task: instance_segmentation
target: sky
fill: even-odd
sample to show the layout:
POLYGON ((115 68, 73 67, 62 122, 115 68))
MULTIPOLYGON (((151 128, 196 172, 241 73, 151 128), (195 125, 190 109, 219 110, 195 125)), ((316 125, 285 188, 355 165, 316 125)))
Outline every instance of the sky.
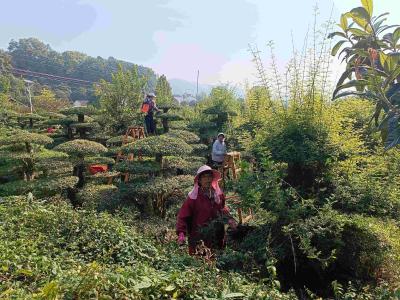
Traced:
MULTIPOLYGON (((319 6, 318 22, 322 23, 329 19, 331 15, 335 22, 339 19, 340 14, 360 5, 361 0, 191 0, 11 0, 0 0, 3 13, 0 19, 0 48, 6 49, 11 39, 35 37, 45 42, 57 51, 76 50, 92 56, 113 57, 153 68, 159 74, 164 74, 170 79, 177 78, 195 82, 198 69, 200 73, 199 82, 209 84, 254 82, 256 73, 248 45, 257 45, 268 65, 267 42, 273 41, 278 64, 283 67, 291 57, 293 36, 295 47, 301 49, 305 35, 313 22, 313 15, 315 4, 319 6)), ((391 12, 387 21, 391 24, 400 24, 400 0, 374 0, 374 13, 391 12)), ((340 67, 333 65, 334 72, 339 72, 340 67)))

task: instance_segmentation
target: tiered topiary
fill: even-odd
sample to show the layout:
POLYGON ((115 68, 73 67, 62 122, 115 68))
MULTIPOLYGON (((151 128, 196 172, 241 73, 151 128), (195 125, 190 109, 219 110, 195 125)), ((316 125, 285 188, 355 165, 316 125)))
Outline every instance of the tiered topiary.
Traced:
POLYGON ((76 133, 78 133, 80 139, 84 139, 88 137, 88 132, 93 133, 94 130, 99 128, 99 124, 92 119, 87 115, 95 114, 97 110, 93 107, 89 106, 83 107, 74 107, 65 109, 61 111, 62 114, 69 115, 77 115, 77 121, 68 124, 69 127, 76 130, 76 133))
POLYGON ((178 105, 170 104, 164 104, 157 107, 163 111, 164 112, 155 115, 157 119, 158 118, 162 120, 161 121, 163 126, 163 132, 166 133, 169 131, 170 127, 170 122, 173 121, 182 121, 183 119, 184 118, 175 112, 170 112, 171 108, 174 111, 180 108, 179 107, 178 105))
POLYGON ((45 117, 35 113, 28 113, 26 114, 20 114, 18 117, 18 123, 19 123, 21 128, 24 129, 27 127, 31 128, 30 129, 34 128, 34 125, 39 125, 40 123, 38 122, 43 121, 46 119, 45 117))
POLYGON ((172 155, 176 156, 180 156, 190 154, 192 151, 192 147, 187 144, 183 139, 170 137, 166 135, 162 135, 160 136, 153 136, 138 140, 132 143, 127 144, 121 147, 123 152, 127 154, 132 153, 135 155, 143 154, 141 155, 147 156, 154 157, 156 162, 158 162, 162 169, 163 157, 164 156, 172 155))
POLYGON ((171 195, 179 191, 182 192, 182 186, 189 187, 192 183, 192 176, 190 184, 186 176, 171 176, 164 164, 164 156, 174 156, 180 158, 190 155, 192 151, 192 147, 179 137, 173 137, 166 135, 148 137, 122 146, 121 150, 127 155, 131 153, 136 157, 140 154, 146 157, 142 161, 125 161, 116 165, 114 169, 124 172, 128 172, 134 175, 129 183, 122 187, 121 192, 124 197, 129 197, 138 203, 146 214, 157 214, 161 216, 165 216, 165 212, 169 202, 168 200, 171 195))
POLYGON ((84 160, 91 156, 90 163, 92 163, 97 159, 101 160, 102 158, 98 155, 102 154, 107 153, 107 148, 100 144, 95 142, 86 140, 77 139, 75 140, 66 142, 55 147, 55 150, 67 153, 72 159, 74 164, 74 168, 73 175, 78 176, 79 180, 77 187, 79 188, 83 186, 85 182, 85 171, 87 162, 84 160))
POLYGON ((192 147, 192 151, 190 155, 179 158, 172 156, 165 158, 165 166, 164 168, 178 174, 195 174, 196 170, 202 165, 206 162, 206 156, 207 146, 199 143, 200 139, 197 135, 192 132, 184 130, 170 130, 166 135, 170 137, 175 138, 182 139, 192 147))
POLYGON ((2 126, 7 127, 14 128, 19 127, 18 120, 19 113, 16 112, 8 109, 4 109, 3 107, 0 107, 0 124, 2 124, 2 126))
POLYGON ((108 148, 108 156, 113 157, 117 160, 119 160, 120 148, 124 142, 129 143, 133 142, 135 140, 133 137, 129 136, 121 135, 122 136, 117 136, 110 138, 106 141, 106 145, 108 148))
POLYGON ((155 177, 145 181, 138 181, 125 185, 121 187, 121 197, 128 197, 134 200, 146 215, 157 215, 161 217, 165 217, 168 207, 173 204, 174 200, 178 199, 182 200, 188 190, 193 184, 193 176, 186 175, 167 177, 155 177))
POLYGON ((5 183, 0 186, 0 196, 15 195, 20 195, 32 192, 35 197, 46 197, 54 195, 63 191, 67 188, 74 186, 77 182, 78 178, 71 176, 72 165, 65 159, 67 158, 65 154, 45 149, 43 146, 52 143, 52 139, 43 134, 32 133, 24 130, 10 130, 2 129, 0 132, 0 166, 0 175, 5 183), (6 169, 8 172, 1 172, 6 169))
POLYGON ((2 152, 1 156, 12 161, 14 165, 19 165, 23 179, 27 181, 33 180, 35 176, 35 162, 37 154, 41 149, 41 146, 52 143, 52 139, 44 135, 21 130, 10 130, 12 131, 2 130, 2 134, 0 136, 0 144, 2 152))
POLYGON ((210 144, 212 140, 212 137, 216 136, 218 134, 218 130, 215 123, 209 121, 205 121, 199 120, 200 121, 195 121, 191 122, 188 124, 188 128, 193 131, 198 132, 199 136, 204 144, 210 144))

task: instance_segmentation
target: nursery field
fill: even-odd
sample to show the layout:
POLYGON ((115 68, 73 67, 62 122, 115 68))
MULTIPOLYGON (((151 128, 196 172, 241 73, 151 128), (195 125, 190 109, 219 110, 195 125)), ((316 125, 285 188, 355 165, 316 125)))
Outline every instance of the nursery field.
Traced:
POLYGON ((87 105, 75 106, 60 96, 61 85, 56 89, 36 79, 29 103, 25 99, 23 78, 13 72, 16 59, 27 49, 50 59, 44 44, 35 39, 23 39, 13 43, 9 51, 0 51, 0 299, 337 299, 384 300, 400 299, 400 132, 400 27, 386 25, 385 16, 375 13, 372 0, 362 0, 360 6, 342 15, 338 25, 327 25, 321 32, 315 28, 302 52, 294 51, 285 73, 281 75, 272 54, 270 70, 265 68, 257 48, 250 48, 259 76, 259 83, 248 87, 244 97, 239 97, 230 85, 215 86, 208 95, 201 96, 195 103, 180 103, 174 98, 166 76, 157 76, 141 67, 120 64, 91 87, 93 99, 87 105), (216 225, 224 224, 225 244, 223 250, 198 247, 195 255, 188 255, 187 244, 179 245, 176 229, 177 214, 193 185, 197 169, 206 164, 213 166, 211 154, 213 142, 223 131, 228 152, 240 152, 240 161, 236 161, 238 177, 229 169, 221 182, 230 214, 239 224, 231 229, 225 217, 220 217, 201 228, 203 237, 215 235, 216 225), (145 114, 141 109, 146 94, 154 91, 158 110, 154 115, 156 130, 152 135, 144 124, 145 114), (346 69, 332 88, 328 81, 331 60, 339 58, 346 69))

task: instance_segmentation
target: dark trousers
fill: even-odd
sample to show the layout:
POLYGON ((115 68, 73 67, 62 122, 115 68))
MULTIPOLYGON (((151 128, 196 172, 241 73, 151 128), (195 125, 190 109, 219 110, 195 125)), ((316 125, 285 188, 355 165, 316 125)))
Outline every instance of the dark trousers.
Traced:
POLYGON ((155 124, 153 116, 153 114, 147 114, 145 117, 145 121, 146 129, 148 134, 155 134, 156 127, 155 124))

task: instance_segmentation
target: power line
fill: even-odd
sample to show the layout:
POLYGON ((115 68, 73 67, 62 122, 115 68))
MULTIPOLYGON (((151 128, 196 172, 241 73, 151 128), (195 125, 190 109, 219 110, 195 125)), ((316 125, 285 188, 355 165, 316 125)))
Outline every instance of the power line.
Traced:
POLYGON ((76 82, 84 84, 88 84, 92 85, 93 84, 97 84, 96 82, 85 80, 75 78, 60 76, 47 73, 36 72, 28 70, 16 68, 12 68, 12 72, 14 73, 18 73, 21 75, 34 76, 41 77, 43 78, 52 80, 52 79, 56 80, 60 80, 68 82, 76 82))

